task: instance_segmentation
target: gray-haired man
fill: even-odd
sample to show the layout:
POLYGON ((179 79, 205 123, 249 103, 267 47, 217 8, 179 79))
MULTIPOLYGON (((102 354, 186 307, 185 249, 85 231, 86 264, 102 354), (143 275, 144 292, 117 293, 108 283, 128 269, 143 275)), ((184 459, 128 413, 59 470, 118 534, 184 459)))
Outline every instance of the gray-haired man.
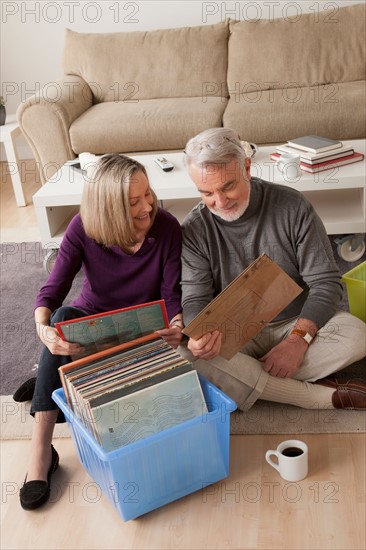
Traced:
POLYGON ((301 193, 287 187, 270 183, 250 176, 251 160, 247 158, 237 134, 231 129, 213 128, 203 132, 189 141, 185 150, 188 172, 201 194, 202 202, 192 210, 183 223, 183 267, 182 278, 184 323, 187 324, 252 261, 264 252, 278 264, 303 288, 304 292, 285 309, 254 339, 229 361, 219 356, 222 335, 218 330, 206 334, 199 340, 189 339, 187 347, 196 359, 195 367, 236 401, 239 408, 248 409, 259 399, 291 404, 306 408, 366 408, 366 382, 362 380, 332 380, 324 378, 365 356, 366 325, 348 312, 339 311, 337 307, 342 295, 340 276, 324 226, 312 206, 301 193))

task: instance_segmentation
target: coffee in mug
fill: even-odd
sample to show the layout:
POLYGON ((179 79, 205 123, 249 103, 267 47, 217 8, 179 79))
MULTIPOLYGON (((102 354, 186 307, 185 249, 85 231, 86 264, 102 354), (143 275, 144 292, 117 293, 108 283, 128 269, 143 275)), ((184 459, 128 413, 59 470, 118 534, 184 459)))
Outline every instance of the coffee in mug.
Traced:
POLYGON ((303 455, 303 450, 297 447, 288 447, 282 451, 282 453, 284 456, 293 457, 300 456, 302 453, 303 455))
POLYGON ((288 481, 299 481, 305 478, 308 473, 308 448, 306 444, 299 440, 288 440, 279 444, 276 450, 267 450, 265 457, 267 462, 279 472, 282 478, 288 481), (272 460, 272 456, 277 457, 277 463, 272 460))

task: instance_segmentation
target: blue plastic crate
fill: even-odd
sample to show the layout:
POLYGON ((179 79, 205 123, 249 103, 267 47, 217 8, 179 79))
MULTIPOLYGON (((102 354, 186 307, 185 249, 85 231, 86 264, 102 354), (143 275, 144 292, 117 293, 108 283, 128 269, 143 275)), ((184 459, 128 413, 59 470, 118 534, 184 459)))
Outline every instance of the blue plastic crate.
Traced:
POLYGON ((116 450, 106 453, 82 424, 67 404, 63 388, 53 392, 53 398, 65 415, 82 464, 110 501, 124 521, 130 520, 229 476, 230 413, 236 409, 236 403, 227 396, 210 382, 200 376, 200 381, 209 412, 202 416, 193 419, 116 450))

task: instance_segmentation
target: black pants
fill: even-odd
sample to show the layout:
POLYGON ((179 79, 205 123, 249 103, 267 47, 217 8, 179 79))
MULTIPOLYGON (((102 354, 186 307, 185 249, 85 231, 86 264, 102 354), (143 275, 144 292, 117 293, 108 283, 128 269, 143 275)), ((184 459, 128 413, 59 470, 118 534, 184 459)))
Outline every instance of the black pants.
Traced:
MULTIPOLYGON (((58 368, 70 362, 71 356, 52 355, 46 346, 42 350, 39 363, 35 388, 30 413, 33 417, 36 412, 53 410, 57 410, 58 407, 52 398, 52 392, 61 387, 61 382, 58 368)), ((50 319, 50 325, 54 326, 56 322, 65 321, 85 316, 88 314, 81 309, 70 306, 62 306, 53 312, 50 319)), ((65 418, 63 413, 59 411, 57 423, 65 422, 65 418)))

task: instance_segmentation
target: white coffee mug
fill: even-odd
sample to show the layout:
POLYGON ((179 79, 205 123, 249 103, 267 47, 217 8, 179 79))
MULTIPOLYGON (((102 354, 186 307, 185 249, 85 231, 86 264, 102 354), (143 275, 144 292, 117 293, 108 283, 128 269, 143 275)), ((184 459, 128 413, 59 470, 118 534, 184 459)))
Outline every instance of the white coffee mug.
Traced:
POLYGON ((267 450, 265 457, 267 462, 278 471, 283 479, 294 482, 304 479, 308 473, 308 448, 306 444, 299 440, 286 440, 279 444, 276 450, 267 450), (271 458, 273 455, 277 457, 278 462, 274 462, 271 458))
POLYGON ((80 166, 82 170, 88 170, 88 168, 95 165, 98 160, 98 156, 88 152, 84 152, 79 154, 79 160, 80 166))
POLYGON ((284 179, 289 182, 293 181, 297 181, 301 176, 300 155, 293 153, 283 153, 280 157, 276 164, 278 169, 282 174, 284 179))

